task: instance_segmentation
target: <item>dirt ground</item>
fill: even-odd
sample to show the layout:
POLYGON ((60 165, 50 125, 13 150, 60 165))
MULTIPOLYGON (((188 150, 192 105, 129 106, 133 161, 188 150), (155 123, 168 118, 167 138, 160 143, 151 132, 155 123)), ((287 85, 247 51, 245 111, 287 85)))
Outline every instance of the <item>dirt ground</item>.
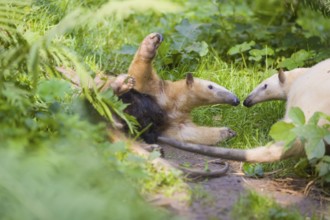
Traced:
MULTIPOLYGON (((310 216, 315 213, 319 216, 323 216, 325 220, 330 220, 330 198, 325 196, 315 187, 311 187, 307 195, 304 193, 308 184, 307 180, 296 178, 284 178, 280 179, 270 176, 257 179, 245 176, 240 169, 241 163, 227 161, 231 164, 227 175, 217 178, 193 180, 188 182, 192 189, 194 199, 190 207, 178 214, 184 216, 191 220, 207 220, 212 219, 231 220, 230 214, 233 206, 239 197, 249 190, 253 190, 263 195, 274 198, 280 204, 284 207, 288 207, 294 209, 298 209, 303 215, 310 216)), ((165 158, 178 164, 191 164, 195 169, 199 166, 202 170, 206 161, 213 161, 216 159, 196 154, 187 152, 167 146, 163 146, 165 158)), ((220 165, 209 163, 211 169, 219 167, 220 165)))

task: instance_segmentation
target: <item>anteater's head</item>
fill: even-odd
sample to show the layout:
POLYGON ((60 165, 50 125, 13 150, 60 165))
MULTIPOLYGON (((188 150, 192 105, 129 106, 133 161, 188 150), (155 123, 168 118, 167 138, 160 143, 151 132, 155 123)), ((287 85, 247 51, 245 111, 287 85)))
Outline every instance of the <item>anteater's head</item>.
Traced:
POLYGON ((273 75, 262 82, 249 94, 245 100, 244 99, 243 105, 247 107, 250 107, 258 103, 270 100, 286 100, 287 96, 285 89, 285 86, 286 78, 285 74, 281 69, 278 73, 273 75))
POLYGON ((213 104, 227 104, 235 106, 239 105, 240 102, 236 95, 225 88, 215 83, 210 81, 197 78, 194 78, 191 73, 188 73, 186 77, 186 85, 188 88, 188 94, 187 94, 190 98, 191 102, 194 102, 194 106, 199 106, 213 104))

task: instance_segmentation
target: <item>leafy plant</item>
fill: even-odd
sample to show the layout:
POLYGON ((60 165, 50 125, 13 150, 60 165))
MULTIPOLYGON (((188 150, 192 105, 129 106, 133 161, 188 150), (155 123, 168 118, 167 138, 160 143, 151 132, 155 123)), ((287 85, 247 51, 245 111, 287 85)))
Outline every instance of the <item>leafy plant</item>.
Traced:
POLYGON ((264 173, 263 168, 261 164, 252 164, 244 163, 243 167, 242 167, 244 172, 247 176, 254 177, 263 177, 264 173))
MULTIPOLYGON (((87 99, 103 117, 107 118, 111 124, 114 111, 132 126, 134 121, 123 113, 124 106, 111 91, 100 95, 88 82, 93 73, 78 53, 66 44, 71 33, 83 24, 92 25, 97 19, 93 17, 95 11, 77 7, 80 1, 75 2, 76 9, 67 14, 62 11, 74 1, 21 1, 3 0, 0 4, 0 18, 1 22, 0 35, 0 136, 1 142, 0 219, 107 219, 111 218, 126 219, 165 219, 172 218, 167 213, 151 207, 141 197, 142 190, 148 192, 162 189, 164 179, 168 180, 167 185, 173 193, 173 184, 180 185, 178 174, 157 172, 159 182, 151 187, 147 185, 155 171, 151 169, 148 161, 131 153, 127 148, 128 143, 110 143, 107 138, 107 130, 104 123, 91 124, 82 113, 86 110, 82 100, 87 99), (78 91, 59 76, 55 68, 57 66, 73 67, 79 75, 83 91, 78 91), (37 4, 42 2, 51 7, 45 8, 37 4), (52 11, 57 3, 60 7, 52 11), (58 15, 51 17, 52 12, 58 15)), ((102 1, 93 1, 92 3, 103 5, 102 1)))
MULTIPOLYGON (((231 213, 234 220, 235 219, 250 220, 257 219, 274 220, 278 219, 295 220, 302 220, 306 218, 300 214, 297 210, 289 210, 280 206, 280 205, 276 203, 273 199, 258 195, 256 192, 251 191, 241 196, 236 203, 231 213)), ((311 219, 317 219, 312 217, 311 219)))
POLYGON ((312 1, 306 0, 301 1, 306 5, 310 6, 312 9, 320 11, 325 16, 330 16, 330 2, 327 0, 310 0, 312 1))
MULTIPOLYGON (((137 191, 120 171, 127 173, 128 169, 125 170, 123 165, 120 166, 115 163, 115 156, 102 160, 102 157, 97 157, 97 152, 94 147, 89 147, 90 142, 84 138, 82 141, 78 140, 75 143, 80 145, 79 149, 66 140, 56 149, 49 149, 44 152, 26 155, 19 153, 15 150, 1 149, 1 167, 0 172, 2 177, 0 181, 0 197, 2 202, 0 202, 0 218, 5 219, 104 219, 116 218, 139 219, 143 218, 164 219, 170 218, 166 213, 160 210, 156 211, 155 208, 146 208, 147 204, 142 200, 137 191)), ((146 177, 140 173, 134 170, 136 179, 146 177)), ((107 148, 114 147, 108 144, 107 148)))
POLYGON ((233 47, 232 47, 228 50, 228 54, 231 55, 240 54, 242 58, 243 61, 244 67, 247 67, 246 62, 246 60, 243 53, 244 52, 251 50, 252 46, 256 45, 255 44, 255 42, 253 41, 249 42, 243 42, 242 44, 238 44, 233 47))
POLYGON ((289 70, 300 67, 303 67, 306 62, 307 61, 311 59, 315 56, 315 53, 312 51, 300 50, 292 54, 290 58, 287 58, 281 61, 278 65, 278 67, 285 68, 289 69, 289 70))
POLYGON ((276 141, 284 141, 286 149, 290 149, 296 140, 302 141, 301 142, 304 146, 308 161, 314 167, 320 178, 326 182, 330 182, 330 157, 325 155, 325 144, 330 144, 330 136, 329 125, 318 126, 319 120, 323 120, 330 121, 330 116, 325 115, 324 113, 318 112, 314 113, 312 117, 306 123, 304 113, 297 107, 293 107, 295 108, 290 109, 289 116, 292 120, 292 123, 282 122, 275 123, 271 129, 270 134, 274 139, 276 141))

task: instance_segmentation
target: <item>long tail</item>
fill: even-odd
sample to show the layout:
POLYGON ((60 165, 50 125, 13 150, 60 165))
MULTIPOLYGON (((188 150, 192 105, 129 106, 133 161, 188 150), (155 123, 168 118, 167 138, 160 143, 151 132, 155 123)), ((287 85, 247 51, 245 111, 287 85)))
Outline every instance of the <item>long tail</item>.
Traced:
POLYGON ((245 150, 239 149, 230 149, 221 147, 201 145, 197 144, 185 143, 166 137, 161 136, 157 138, 159 142, 187 151, 201 154, 213 157, 232 160, 238 161, 255 162, 263 163, 264 162, 273 162, 285 159, 292 157, 300 157, 305 156, 304 149, 299 141, 295 142, 294 146, 287 150, 285 150, 283 142, 277 142, 269 146, 263 146, 245 150))
POLYGON ((191 178, 211 178, 224 176, 227 172, 229 168, 229 164, 226 162, 220 162, 220 164, 224 165, 224 167, 218 170, 212 171, 204 171, 196 169, 189 168, 185 168, 171 162, 170 163, 171 165, 176 168, 184 172, 185 174, 186 175, 191 178))

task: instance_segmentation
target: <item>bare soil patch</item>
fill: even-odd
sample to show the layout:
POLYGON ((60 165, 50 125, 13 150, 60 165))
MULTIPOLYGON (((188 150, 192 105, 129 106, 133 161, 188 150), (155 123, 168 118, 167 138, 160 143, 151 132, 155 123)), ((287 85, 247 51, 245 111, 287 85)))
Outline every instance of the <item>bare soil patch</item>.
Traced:
MULTIPOLYGON (((309 188, 308 194, 306 194, 306 187, 308 183, 307 179, 293 178, 285 178, 279 179, 271 176, 257 179, 245 176, 240 169, 242 163, 227 161, 231 164, 228 174, 222 177, 207 179, 198 179, 187 181, 192 188, 194 198, 191 205, 186 210, 182 210, 179 214, 187 217, 192 220, 216 219, 227 220, 231 220, 230 214, 233 206, 240 196, 250 190, 254 190, 262 195, 270 197, 274 199, 284 207, 292 209, 298 209, 301 214, 308 216, 315 214, 325 217, 325 219, 330 219, 330 199, 320 192, 322 191, 314 187, 309 188)), ((187 166, 198 167, 202 169, 205 167, 205 161, 215 161, 214 158, 209 157, 187 152, 167 146, 163 146, 165 158, 178 164, 184 164, 187 166)), ((208 163, 210 168, 213 169, 220 165, 208 163)))

